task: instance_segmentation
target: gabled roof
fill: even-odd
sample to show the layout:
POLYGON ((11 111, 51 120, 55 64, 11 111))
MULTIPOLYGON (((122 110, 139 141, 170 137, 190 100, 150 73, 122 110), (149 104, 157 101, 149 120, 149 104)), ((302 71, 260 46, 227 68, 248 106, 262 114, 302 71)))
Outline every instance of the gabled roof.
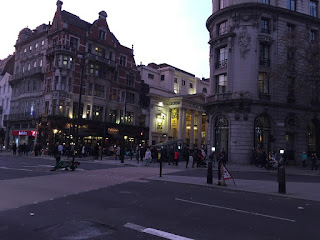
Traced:
POLYGON ((82 29, 87 30, 91 27, 91 24, 81 19, 77 16, 71 13, 64 10, 60 12, 63 20, 63 22, 76 26, 82 29))

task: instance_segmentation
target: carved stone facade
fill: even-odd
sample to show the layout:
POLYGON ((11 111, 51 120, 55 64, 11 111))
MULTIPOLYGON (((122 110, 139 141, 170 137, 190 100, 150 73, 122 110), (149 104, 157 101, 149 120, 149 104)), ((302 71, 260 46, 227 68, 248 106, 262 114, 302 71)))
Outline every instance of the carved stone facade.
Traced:
MULTIPOLYGON (((300 163, 300 156, 302 152, 320 152, 320 119, 319 89, 316 89, 316 100, 318 104, 314 104, 310 87, 306 83, 301 91, 290 88, 289 77, 274 77, 276 69, 282 61, 286 61, 287 55, 284 51, 283 38, 291 25, 299 29, 307 29, 319 32, 320 18, 310 16, 309 4, 302 4, 302 1, 296 1, 296 10, 287 9, 287 0, 276 1, 270 0, 270 4, 265 4, 260 1, 253 1, 245 0, 235 1, 227 0, 223 1, 213 0, 213 14, 207 19, 207 28, 210 33, 210 81, 211 85, 209 97, 207 98, 206 111, 209 121, 208 128, 210 148, 214 146, 217 152, 225 151, 230 162, 248 164, 251 160, 253 148, 262 151, 279 153, 279 149, 284 149, 290 164, 300 163)), ((319 5, 315 11, 319 12, 319 5)), ((298 76, 291 76, 298 80, 298 76)))

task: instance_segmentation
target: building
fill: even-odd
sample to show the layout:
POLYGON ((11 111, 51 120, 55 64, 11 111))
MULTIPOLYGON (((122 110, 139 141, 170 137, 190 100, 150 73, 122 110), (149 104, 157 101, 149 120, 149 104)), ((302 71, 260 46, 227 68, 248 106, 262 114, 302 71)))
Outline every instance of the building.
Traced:
POLYGON ((183 139, 185 143, 191 147, 196 147, 207 146, 207 141, 206 128, 207 124, 205 111, 203 107, 206 95, 209 90, 209 82, 204 79, 201 80, 194 75, 178 68, 165 64, 159 64, 151 63, 146 66, 142 65, 138 66, 141 76, 142 81, 149 86, 149 91, 148 95, 150 100, 148 120, 149 128, 149 145, 154 145, 160 143, 178 139, 183 139))
POLYGON ((210 137, 210 146, 215 146, 217 152, 226 151, 229 161, 246 164, 250 162, 253 148, 263 151, 267 153, 273 151, 279 153, 279 149, 284 149, 290 163, 299 163, 301 152, 320 152, 320 123, 319 118, 320 108, 318 83, 312 84, 306 83, 317 79, 304 72, 302 46, 293 47, 300 36, 307 36, 306 40, 299 43, 310 42, 312 48, 316 48, 319 43, 319 36, 320 25, 318 1, 310 0, 305 1, 287 0, 212 0, 213 8, 212 14, 207 21, 207 28, 210 33, 210 80, 211 84, 210 95, 207 100, 206 109, 209 122, 208 130, 210 137))
MULTIPOLYGON (((12 103, 13 109, 10 125, 13 134, 18 130, 35 135, 37 144, 52 146, 55 142, 62 142, 69 144, 75 144, 75 136, 79 137, 80 143, 92 145, 97 143, 108 146, 119 143, 125 136, 128 143, 146 141, 148 129, 140 124, 141 112, 139 102, 141 80, 134 61, 133 48, 127 48, 120 43, 110 30, 106 21, 107 15, 105 11, 100 12, 97 20, 91 24, 81 19, 77 16, 62 9, 62 1, 57 1, 57 8, 52 23, 48 25, 43 24, 33 31, 24 28, 20 33, 16 45, 17 56, 14 75, 10 83, 13 89, 13 96, 12 103), (80 126, 76 132, 78 122, 80 126)), ((29 138, 27 144, 34 144, 29 140, 35 140, 29 138)))
POLYGON ((0 61, 0 151, 5 145, 6 147, 8 143, 8 139, 6 142, 5 137, 6 127, 5 122, 7 119, 10 113, 10 103, 12 90, 9 84, 9 80, 11 77, 13 73, 14 61, 15 57, 14 55, 10 55, 5 59, 0 61))

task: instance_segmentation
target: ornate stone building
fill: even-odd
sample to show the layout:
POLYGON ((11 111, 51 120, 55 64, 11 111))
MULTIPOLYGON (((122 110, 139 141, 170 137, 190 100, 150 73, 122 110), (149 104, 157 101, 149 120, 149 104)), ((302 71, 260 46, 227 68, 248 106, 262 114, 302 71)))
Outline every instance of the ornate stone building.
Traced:
POLYGON ((211 84, 210 95, 207 100, 206 109, 209 120, 208 130, 210 137, 210 146, 215 146, 217 152, 226 151, 229 161, 246 164, 250 162, 252 149, 255 148, 266 152, 275 151, 279 153, 279 149, 284 149, 290 163, 299 163, 301 152, 320 152, 320 123, 319 84, 305 84, 301 75, 301 55, 299 56, 300 49, 290 49, 286 45, 297 40, 292 34, 307 31, 307 36, 312 44, 319 44, 319 36, 320 25, 318 1, 310 0, 303 1, 285 0, 212 0, 213 8, 212 14, 207 21, 207 28, 210 33, 210 80, 211 84), (287 62, 291 62, 292 72, 280 68, 287 62))
POLYGON ((205 102, 205 98, 210 87, 207 79, 199 79, 192 74, 178 68, 165 64, 159 64, 151 63, 146 66, 142 65, 138 66, 143 82, 149 86, 149 91, 148 95, 150 99, 150 103, 148 111, 149 140, 149 145, 152 145, 173 140, 181 139, 191 148, 196 147, 200 149, 201 146, 206 146, 208 135, 206 134, 207 126, 207 118, 203 106, 205 102))
POLYGON ((141 119, 140 95, 141 81, 139 73, 136 67, 132 48, 128 48, 122 45, 110 30, 107 21, 107 15, 105 11, 100 12, 97 20, 92 23, 88 23, 77 16, 62 9, 62 1, 58 0, 56 4, 57 8, 53 18, 52 24, 47 25, 43 24, 34 30, 24 29, 20 32, 16 45, 17 54, 14 75, 10 82, 13 89, 12 112, 9 123, 12 135, 18 131, 29 136, 29 132, 33 134, 26 143, 32 145, 31 137, 36 136, 36 141, 42 145, 51 145, 58 141, 66 143, 73 143, 75 134, 79 136, 79 140, 84 144, 93 144, 98 143, 108 145, 119 143, 124 137, 130 142, 137 142, 146 141, 148 130, 141 119), (80 121, 78 134, 74 131, 79 116, 80 121))

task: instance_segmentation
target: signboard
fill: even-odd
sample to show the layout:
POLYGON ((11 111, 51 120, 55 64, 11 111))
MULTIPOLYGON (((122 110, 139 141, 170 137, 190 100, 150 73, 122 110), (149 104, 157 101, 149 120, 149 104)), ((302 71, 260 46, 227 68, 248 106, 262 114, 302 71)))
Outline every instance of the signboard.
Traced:
POLYGON ((22 131, 14 130, 12 132, 12 136, 29 136, 36 137, 37 133, 37 131, 28 131, 20 130, 22 131))
POLYGON ((118 134, 119 130, 120 129, 114 128, 108 128, 108 133, 111 134, 118 134))

